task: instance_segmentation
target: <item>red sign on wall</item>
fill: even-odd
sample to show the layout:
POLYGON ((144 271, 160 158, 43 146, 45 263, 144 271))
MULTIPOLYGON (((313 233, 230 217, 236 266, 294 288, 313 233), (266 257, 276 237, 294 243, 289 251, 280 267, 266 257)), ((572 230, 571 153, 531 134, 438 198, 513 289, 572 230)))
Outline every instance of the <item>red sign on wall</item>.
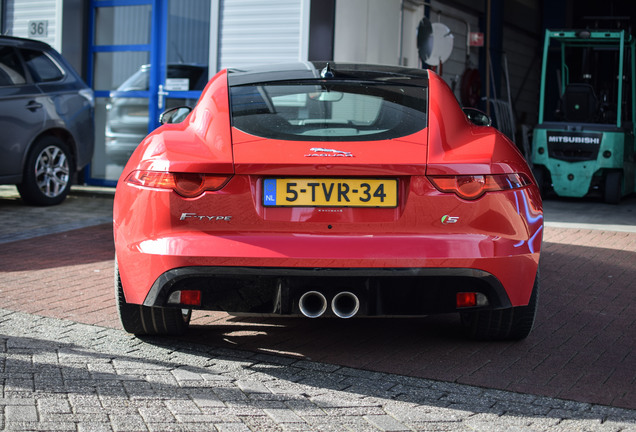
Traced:
POLYGON ((484 34, 481 32, 470 32, 469 37, 469 44, 470 46, 483 47, 484 45, 484 34))

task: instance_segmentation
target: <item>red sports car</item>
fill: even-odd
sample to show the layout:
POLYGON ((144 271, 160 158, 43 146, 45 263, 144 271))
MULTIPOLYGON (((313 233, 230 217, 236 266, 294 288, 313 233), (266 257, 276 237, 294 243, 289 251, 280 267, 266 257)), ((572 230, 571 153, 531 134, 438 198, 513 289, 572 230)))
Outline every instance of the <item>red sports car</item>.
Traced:
POLYGON ((322 317, 413 316, 458 312, 468 336, 483 339, 519 339, 527 336, 533 327, 539 287, 538 268, 543 228, 542 201, 526 161, 510 141, 489 125, 486 115, 461 109, 449 87, 432 71, 397 67, 310 62, 242 70, 223 70, 210 80, 195 108, 172 109, 162 116, 163 125, 144 139, 130 159, 120 179, 115 195, 116 296, 123 328, 134 334, 179 334, 187 329, 193 308, 242 313, 322 317))

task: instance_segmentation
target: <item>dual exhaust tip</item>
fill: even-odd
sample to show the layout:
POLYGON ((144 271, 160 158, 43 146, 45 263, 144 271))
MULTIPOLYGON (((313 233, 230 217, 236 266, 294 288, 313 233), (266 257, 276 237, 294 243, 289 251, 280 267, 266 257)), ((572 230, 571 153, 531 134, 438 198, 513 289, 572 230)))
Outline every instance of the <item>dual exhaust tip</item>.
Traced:
MULTIPOLYGON (((317 291, 308 291, 301 296, 299 302, 299 307, 302 314, 307 317, 312 318, 317 318, 323 315, 326 311, 328 306, 328 302, 325 296, 321 293, 317 291)), ((346 290, 335 295, 331 302, 331 308, 334 314, 340 318, 351 318, 358 312, 360 305, 360 301, 356 295, 346 290)))

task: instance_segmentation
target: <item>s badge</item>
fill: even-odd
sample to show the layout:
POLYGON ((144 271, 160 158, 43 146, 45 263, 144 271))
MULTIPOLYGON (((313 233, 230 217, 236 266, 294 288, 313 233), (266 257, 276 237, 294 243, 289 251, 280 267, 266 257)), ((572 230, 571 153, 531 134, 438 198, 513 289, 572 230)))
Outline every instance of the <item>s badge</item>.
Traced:
POLYGON ((446 225, 449 224, 454 224, 458 222, 459 221, 459 217, 444 215, 441 219, 441 223, 446 225))

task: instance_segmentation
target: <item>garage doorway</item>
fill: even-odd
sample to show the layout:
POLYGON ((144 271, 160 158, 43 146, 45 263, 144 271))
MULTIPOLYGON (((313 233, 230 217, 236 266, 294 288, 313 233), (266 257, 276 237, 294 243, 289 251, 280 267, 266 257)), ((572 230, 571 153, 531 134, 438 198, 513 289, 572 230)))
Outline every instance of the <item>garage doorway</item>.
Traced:
POLYGON ((114 186, 117 181, 130 154, 147 134, 158 126, 158 116, 167 108, 182 105, 194 105, 207 81, 210 50, 210 0, 92 0, 90 14, 90 33, 92 37, 89 47, 88 72, 89 85, 94 89, 96 102, 95 113, 96 138, 95 143, 95 154, 91 164, 88 182, 95 185, 114 186))

